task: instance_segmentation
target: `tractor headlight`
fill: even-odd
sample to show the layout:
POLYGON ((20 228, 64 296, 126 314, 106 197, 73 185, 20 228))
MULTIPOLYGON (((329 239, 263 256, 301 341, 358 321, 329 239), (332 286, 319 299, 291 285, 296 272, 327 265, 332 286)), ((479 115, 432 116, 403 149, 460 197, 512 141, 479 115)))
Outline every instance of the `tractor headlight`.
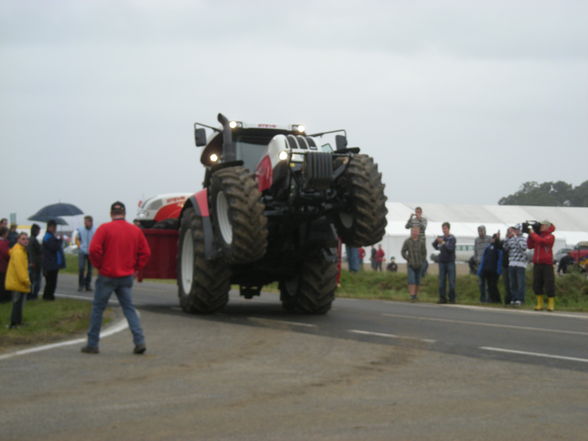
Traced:
POLYGON ((284 161, 288 159, 289 155, 287 151, 285 150, 281 150, 278 156, 278 158, 280 161, 284 161))
POLYGON ((229 127, 232 129, 238 128, 242 128, 243 127, 243 123, 239 121, 230 121, 229 123, 229 127))
POLYGON ((219 159, 218 155, 214 153, 212 153, 209 157, 210 161, 213 162, 217 162, 219 159))

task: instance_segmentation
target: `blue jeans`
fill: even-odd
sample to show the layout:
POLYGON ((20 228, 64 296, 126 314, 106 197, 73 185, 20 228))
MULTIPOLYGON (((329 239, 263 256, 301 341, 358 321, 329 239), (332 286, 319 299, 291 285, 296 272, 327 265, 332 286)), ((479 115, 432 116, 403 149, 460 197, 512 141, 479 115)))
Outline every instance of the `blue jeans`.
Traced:
POLYGON ((31 290, 27 298, 30 299, 38 299, 38 294, 40 290, 41 284, 41 268, 30 268, 29 273, 31 284, 31 290))
POLYGON ((517 300, 524 304, 525 290, 525 275, 526 269, 523 267, 509 266, 508 268, 510 283, 510 287, 513 301, 517 300))
POLYGON ((480 294, 480 303, 488 303, 488 298, 487 283, 484 277, 482 276, 478 276, 478 283, 480 294))
POLYGON ((89 255, 84 253, 81 250, 78 255, 78 265, 79 283, 78 287, 81 289, 85 287, 88 291, 91 287, 92 269, 91 261, 90 263, 89 255))
POLYGON ((421 274, 421 270, 422 266, 416 269, 413 268, 409 265, 407 265, 408 284, 411 285, 420 285, 421 274))
POLYGON ((111 278, 99 275, 96 281, 96 285, 91 316, 90 327, 88 333, 88 346, 93 347, 98 347, 103 314, 112 292, 115 292, 120 305, 127 320, 133 336, 133 341, 135 345, 145 344, 145 340, 138 315, 132 303, 132 290, 133 280, 132 276, 117 278, 111 278))
POLYGON ((456 271, 455 262, 443 263, 439 262, 439 295, 440 301, 447 301, 446 292, 446 286, 448 281, 449 287, 449 302, 455 302, 456 298, 455 288, 456 282, 456 271))

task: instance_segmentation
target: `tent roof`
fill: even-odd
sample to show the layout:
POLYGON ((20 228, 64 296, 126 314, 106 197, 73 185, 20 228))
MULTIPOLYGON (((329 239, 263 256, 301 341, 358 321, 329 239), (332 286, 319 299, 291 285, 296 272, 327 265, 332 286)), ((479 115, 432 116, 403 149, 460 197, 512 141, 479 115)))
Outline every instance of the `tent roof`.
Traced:
POLYGON ((507 227, 529 220, 548 220, 556 226, 556 236, 564 239, 569 244, 574 244, 579 241, 588 239, 588 207, 549 207, 527 206, 483 205, 465 205, 391 202, 387 204, 388 212, 387 235, 407 235, 405 224, 415 207, 420 206, 423 210, 423 214, 428 220, 427 236, 434 235, 441 231, 441 224, 446 221, 451 222, 451 230, 454 235, 462 237, 476 237, 478 225, 485 225, 487 233, 491 234, 499 230, 504 234, 507 227))

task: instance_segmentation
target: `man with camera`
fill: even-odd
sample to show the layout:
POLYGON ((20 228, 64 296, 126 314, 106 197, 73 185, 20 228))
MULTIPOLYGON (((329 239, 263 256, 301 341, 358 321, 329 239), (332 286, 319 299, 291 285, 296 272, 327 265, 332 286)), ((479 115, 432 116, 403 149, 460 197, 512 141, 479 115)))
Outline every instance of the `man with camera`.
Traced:
POLYGON ((544 294, 547 294, 547 311, 552 312, 555 308, 555 284, 553 262, 553 254, 552 250, 555 239, 553 233, 556 227, 550 222, 546 220, 541 222, 525 222, 523 225, 523 231, 528 233, 527 244, 528 248, 534 250, 533 259, 533 289, 537 299, 537 303, 534 309, 537 311, 543 310, 544 306, 544 294))

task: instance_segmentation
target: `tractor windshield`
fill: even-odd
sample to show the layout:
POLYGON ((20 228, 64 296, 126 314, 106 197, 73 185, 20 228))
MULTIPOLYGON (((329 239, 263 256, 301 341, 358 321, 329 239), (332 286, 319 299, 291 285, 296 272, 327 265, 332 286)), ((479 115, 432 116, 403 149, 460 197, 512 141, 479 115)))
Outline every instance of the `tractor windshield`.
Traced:
POLYGON ((276 134, 289 132, 281 130, 253 129, 245 129, 243 130, 234 132, 234 139, 236 150, 237 160, 242 160, 244 163, 244 167, 248 168, 251 172, 255 172, 258 163, 267 150, 267 146, 271 140, 276 134))
POLYGON ((242 160, 245 168, 249 169, 251 172, 255 172, 258 163, 262 157, 266 150, 267 144, 257 144, 246 142, 241 141, 237 141, 236 146, 237 160, 242 160))

